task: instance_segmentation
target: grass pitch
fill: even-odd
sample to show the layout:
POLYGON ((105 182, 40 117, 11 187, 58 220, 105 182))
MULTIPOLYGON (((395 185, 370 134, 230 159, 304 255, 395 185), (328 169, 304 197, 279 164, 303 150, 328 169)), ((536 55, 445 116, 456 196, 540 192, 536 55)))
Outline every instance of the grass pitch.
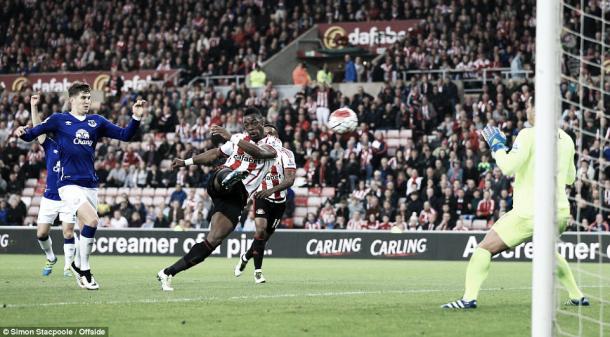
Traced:
MULTIPOLYGON (((254 284, 252 261, 240 279, 233 276, 233 268, 238 259, 210 258, 201 265, 178 275, 173 281, 174 293, 161 292, 155 276, 159 269, 174 262, 175 257, 126 257, 92 256, 93 272, 101 288, 98 292, 78 289, 73 278, 64 278, 62 274, 62 256, 50 277, 39 276, 45 259, 42 255, 4 255, 0 257, 0 327, 15 326, 48 326, 109 327, 109 336, 254 336, 258 337, 319 336, 530 336, 531 263, 492 263, 490 275, 479 297, 479 308, 471 311, 441 310, 439 305, 461 297, 466 263, 460 262, 293 259, 266 258, 264 272, 268 282, 261 285, 254 284)), ((560 307, 568 313, 557 314, 561 330, 574 335, 589 336, 610 335, 610 308, 602 306, 610 300, 610 285, 605 282, 610 274, 610 265, 582 264, 573 268, 585 292, 593 298, 591 308, 560 307)), ((562 302, 567 298, 562 290, 559 295, 562 302)))

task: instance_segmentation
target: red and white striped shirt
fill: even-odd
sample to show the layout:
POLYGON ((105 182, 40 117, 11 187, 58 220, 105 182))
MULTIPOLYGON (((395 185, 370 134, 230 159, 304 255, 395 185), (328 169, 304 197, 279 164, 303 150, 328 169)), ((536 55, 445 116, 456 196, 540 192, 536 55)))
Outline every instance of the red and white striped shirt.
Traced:
MULTIPOLYGON (((270 189, 280 184, 285 178, 285 169, 296 169, 295 158, 293 152, 285 148, 281 148, 275 161, 270 170, 265 177, 258 189, 258 191, 262 191, 270 189)), ((274 193, 274 194, 267 198, 267 200, 277 203, 285 202, 286 198, 286 190, 282 190, 274 193)))
MULTIPOLYGON (((239 140, 243 140, 253 142, 248 135, 244 133, 240 133, 232 136, 230 141, 227 142, 220 147, 221 152, 229 157, 223 165, 233 170, 248 171, 249 175, 242 181, 249 195, 256 191, 273 165, 276 159, 256 159, 249 155, 242 149, 237 146, 239 140)), ((271 146, 279 153, 282 149, 280 140, 271 136, 267 136, 258 142, 257 145, 267 145, 271 146)))

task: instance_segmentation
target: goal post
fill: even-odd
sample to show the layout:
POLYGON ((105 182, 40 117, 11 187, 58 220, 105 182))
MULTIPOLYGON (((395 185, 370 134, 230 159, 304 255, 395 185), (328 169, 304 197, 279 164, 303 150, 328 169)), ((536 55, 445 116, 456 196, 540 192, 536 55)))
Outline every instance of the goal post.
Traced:
POLYGON ((536 0, 535 80, 536 111, 535 130, 535 173, 536 209, 533 239, 534 247, 532 268, 532 297, 531 332, 533 337, 553 337, 554 301, 554 286, 556 227, 555 221, 556 217, 556 188, 555 177, 557 150, 557 120, 560 115, 560 93, 559 89, 561 68, 560 63, 561 48, 560 41, 560 19, 561 13, 560 0, 536 0))

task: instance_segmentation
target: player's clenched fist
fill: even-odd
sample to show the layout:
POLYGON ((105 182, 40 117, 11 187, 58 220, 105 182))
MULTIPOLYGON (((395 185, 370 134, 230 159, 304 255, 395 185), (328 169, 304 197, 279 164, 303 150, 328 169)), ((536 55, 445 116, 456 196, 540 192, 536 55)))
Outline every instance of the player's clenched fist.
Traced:
POLYGON ((142 117, 144 112, 144 106, 146 105, 146 101, 144 100, 139 99, 133 104, 132 109, 133 115, 137 117, 142 117))
POLYGON ((175 170, 181 167, 186 167, 185 160, 179 159, 174 159, 171 166, 173 170, 175 170))
POLYGON ((35 106, 39 103, 40 99, 40 95, 37 93, 35 94, 33 94, 30 98, 30 102, 31 106, 35 106))
POLYGON ((14 135, 18 137, 20 137, 26 133, 26 130, 27 128, 23 126, 19 126, 14 132, 14 135))

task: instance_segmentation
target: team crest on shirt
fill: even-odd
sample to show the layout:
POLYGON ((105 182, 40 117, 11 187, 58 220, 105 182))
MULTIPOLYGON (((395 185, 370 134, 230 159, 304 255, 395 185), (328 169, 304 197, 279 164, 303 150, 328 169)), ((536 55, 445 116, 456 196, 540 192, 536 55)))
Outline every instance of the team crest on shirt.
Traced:
POLYGON ((75 138, 73 142, 73 143, 77 145, 87 145, 92 146, 93 142, 94 141, 90 140, 90 136, 88 132, 83 129, 79 129, 76 131, 75 138))
POLYGON ((66 121, 65 124, 65 125, 69 126, 72 125, 72 122, 70 121, 66 121))
POLYGON ((95 128, 97 125, 96 121, 94 120, 88 120, 88 125, 93 128, 95 128))

